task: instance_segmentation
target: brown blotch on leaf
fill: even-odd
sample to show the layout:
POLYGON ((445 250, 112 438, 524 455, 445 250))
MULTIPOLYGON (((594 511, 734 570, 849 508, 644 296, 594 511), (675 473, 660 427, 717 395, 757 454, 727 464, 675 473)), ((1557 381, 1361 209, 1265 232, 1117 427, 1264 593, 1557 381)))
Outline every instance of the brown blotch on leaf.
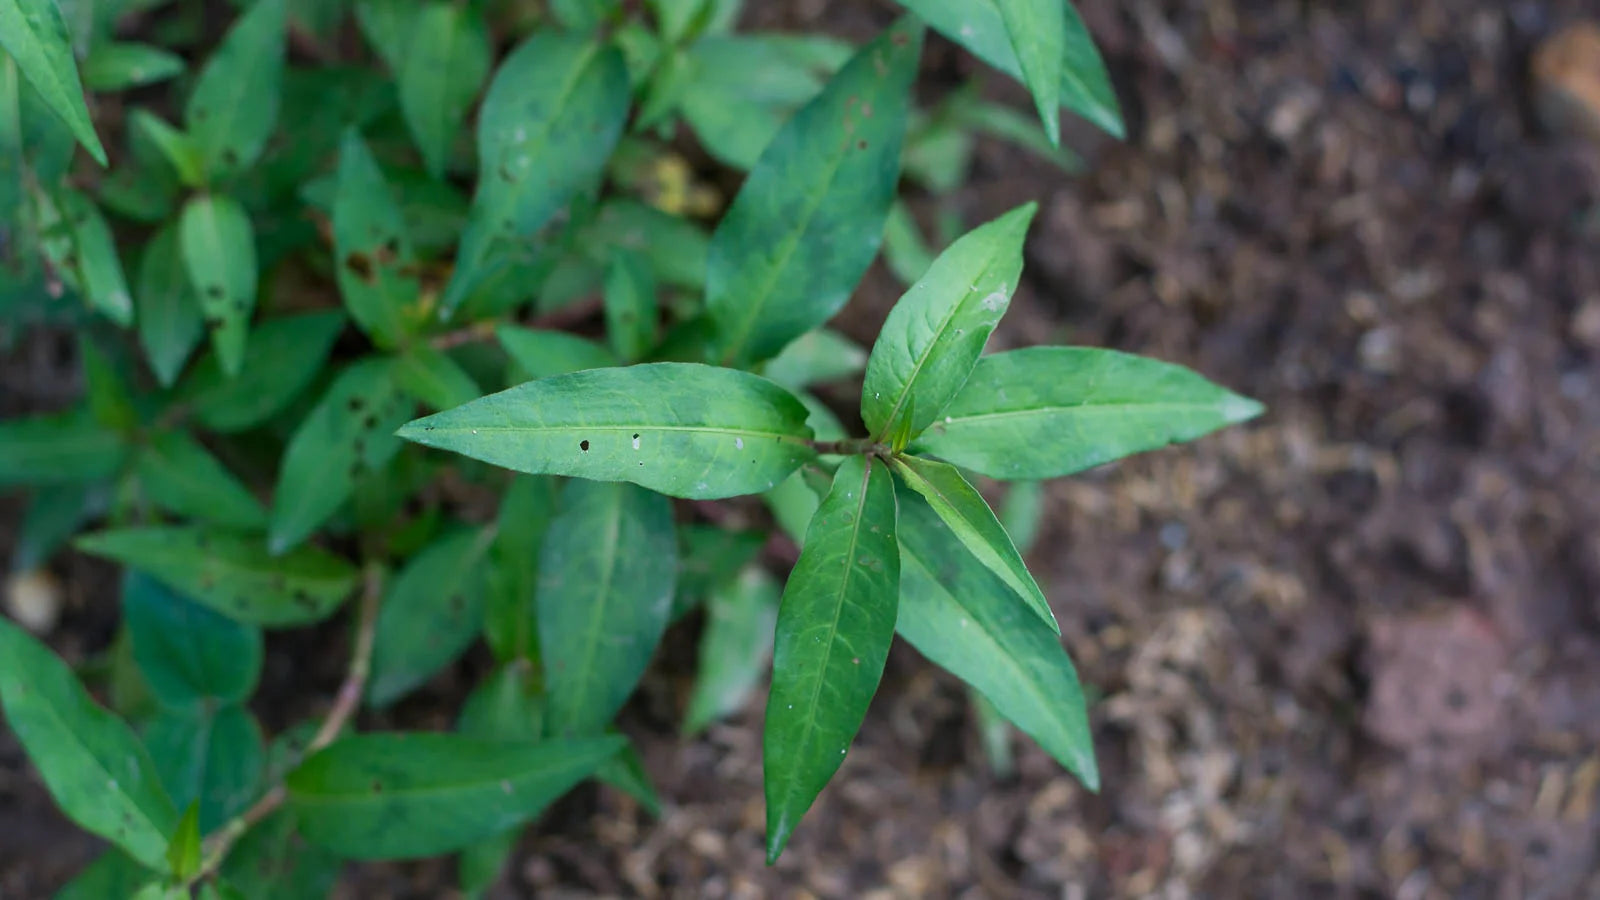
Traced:
POLYGON ((367 255, 358 251, 353 251, 345 258, 345 267, 363 281, 369 284, 376 282, 372 261, 367 255))
POLYGON ((582 440, 580 443, 580 450, 584 452, 588 451, 591 443, 587 440, 582 440))

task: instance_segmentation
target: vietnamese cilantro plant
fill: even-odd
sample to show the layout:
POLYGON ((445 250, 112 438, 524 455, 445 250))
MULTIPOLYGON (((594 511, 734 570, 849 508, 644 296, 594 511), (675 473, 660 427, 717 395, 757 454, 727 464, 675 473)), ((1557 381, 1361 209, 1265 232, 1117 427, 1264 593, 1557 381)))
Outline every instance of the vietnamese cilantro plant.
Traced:
POLYGON ((1058 131, 1062 107, 1117 135, 1121 125, 1105 71, 1076 12, 1062 0, 903 0, 904 14, 859 48, 827 36, 734 32, 739 2, 699 0, 515 2, 0 0, 0 337, 14 347, 47 329, 76 335, 85 399, 70 409, 0 421, 0 485, 29 491, 9 587, 20 625, 0 618, 0 699, 9 726, 65 815, 114 846, 59 897, 325 897, 343 861, 458 854, 462 889, 473 896, 495 881, 521 830, 562 793, 591 778, 659 808, 642 760, 614 724, 671 622, 700 620, 699 675, 682 709, 688 735, 744 707, 772 659, 763 741, 768 860, 776 858, 851 748, 897 635, 971 686, 998 764, 1010 721, 1092 789, 1099 785, 1083 696, 1045 595, 1024 563, 1040 482, 1247 420, 1261 407, 1177 366, 1103 349, 1049 346, 983 354, 1018 285, 1032 202, 963 233, 953 202, 978 135, 998 136, 1072 169, 1058 131), (74 669, 22 626, 49 627, 18 598, 49 596, 48 562, 66 544, 122 565, 119 626, 108 651, 74 669), (264 631, 308 627, 348 608, 350 658, 337 694, 288 707, 326 710, 267 736, 250 705, 262 676, 264 631), (923 108, 911 96, 928 27, 1029 88, 1038 119, 960 89, 923 108), (387 709, 449 669, 478 677, 450 732, 357 728, 359 711, 387 709), (906 289, 868 351, 827 328, 881 250, 906 289), (822 403, 812 389, 861 376, 859 414, 822 403), (904 185, 938 211, 940 234, 930 242, 897 196, 904 185), (973 480, 1016 481, 998 519, 973 480))

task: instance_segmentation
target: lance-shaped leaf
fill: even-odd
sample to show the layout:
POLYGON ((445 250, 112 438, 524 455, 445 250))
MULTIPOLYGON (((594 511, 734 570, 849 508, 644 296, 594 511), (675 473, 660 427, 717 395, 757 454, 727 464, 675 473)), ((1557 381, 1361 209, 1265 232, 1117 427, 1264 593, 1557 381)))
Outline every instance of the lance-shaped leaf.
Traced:
POLYGON ((634 251, 645 257, 651 269, 665 284, 697 292, 703 290, 709 239, 698 224, 628 198, 611 198, 601 204, 596 219, 590 226, 583 244, 587 247, 618 247, 634 251))
POLYGON ((1051 146, 1059 144, 1059 99, 1066 41, 1066 4, 1061 0, 995 0, 1024 79, 1032 94, 1051 146))
POLYGON ((259 528, 266 523, 266 512, 254 495, 206 449, 183 432, 167 432, 156 435, 136 458, 135 469, 143 489, 157 505, 174 513, 225 526, 244 529, 259 528))
POLYGON ((288 776, 289 808, 301 815, 301 829, 306 839, 350 859, 386 859, 435 855, 458 849, 530 821, 555 799, 585 778, 626 743, 620 736, 536 743, 499 741, 451 734, 415 733, 356 735, 340 740, 307 760, 288 776))
POLYGON ((560 480, 545 476, 517 476, 504 493, 497 518, 496 537, 489 551, 484 636, 495 658, 502 662, 537 659, 536 606, 539 552, 548 529, 557 512, 560 480))
POLYGON ((393 376, 400 389, 425 406, 438 410, 449 409, 482 397, 482 392, 470 374, 449 355, 425 343, 416 343, 393 358, 393 376))
POLYGON ((185 125, 213 182, 248 169, 260 156, 275 125, 281 101, 285 57, 286 15, 285 0, 257 0, 234 24, 202 71, 185 108, 185 125))
POLYGON ((85 85, 92 90, 113 91, 146 85, 174 77, 184 70, 185 64, 182 58, 159 48, 144 44, 107 41, 94 46, 85 61, 83 74, 85 85))
MULTIPOLYGON (((197 708, 201 706, 244 702, 256 690, 263 658, 263 639, 259 628, 232 620, 185 597, 145 574, 129 571, 123 580, 122 607, 131 642, 133 658, 151 691, 163 705, 172 708, 197 708)), ((181 805, 185 798, 175 797, 181 805)))
POLYGON ((509 325, 501 325, 496 330, 497 339, 520 370, 521 380, 545 378, 584 370, 616 366, 619 361, 608 349, 592 341, 563 332, 531 329, 509 325))
MULTIPOLYGON (((1063 2, 1064 28, 1059 100, 1065 106, 1115 137, 1123 138, 1124 128, 1116 97, 1103 62, 1081 18, 1075 9, 1063 2)), ((1019 80, 1027 80, 998 5, 1001 0, 901 0, 901 4, 916 13, 933 28, 964 47, 984 62, 1019 80)))
POLYGON ((37 768, 51 794, 66 815, 83 828, 118 845, 143 864, 164 871, 168 838, 178 823, 178 812, 160 785, 152 759, 127 725, 93 700, 64 661, 8 620, 0 618, 0 702, 11 730, 37 768))
POLYGON ((252 714, 242 707, 232 704, 180 710, 162 709, 146 728, 144 739, 167 790, 180 807, 198 803, 201 828, 209 832, 251 804, 260 786, 266 761, 261 729, 252 714))
POLYGON ((619 249, 613 252, 606 271, 603 294, 607 336, 615 353, 631 363, 643 357, 655 346, 658 314, 655 276, 644 259, 630 251, 619 249))
POLYGON ((830 382, 850 377, 860 372, 867 362, 867 353, 851 340, 829 329, 817 329, 808 332, 792 342, 766 364, 762 373, 768 378, 792 390, 800 390, 814 384, 830 382))
POLYGON ((385 706, 420 685, 461 654, 479 633, 483 619, 486 580, 482 562, 489 545, 484 533, 460 530, 437 540, 413 557, 392 583, 385 596, 377 622, 367 700, 373 706, 385 706))
POLYGON ((737 531, 711 525, 688 524, 678 530, 681 548, 672 617, 676 621, 702 602, 714 591, 726 586, 753 560, 766 543, 767 535, 759 530, 737 531))
POLYGON ((768 380, 740 371, 686 363, 657 363, 623 368, 595 369, 534 381, 410 423, 399 431, 400 437, 528 473, 566 475, 605 481, 627 481, 673 496, 704 500, 767 490, 812 456, 806 409, 796 398, 768 380))
POLYGON ((421 288, 414 269, 415 260, 400 205, 358 131, 347 129, 342 142, 332 216, 336 277, 345 306, 359 326, 381 346, 392 347, 401 343, 409 331, 405 310, 418 301, 421 288))
POLYGON ((102 426, 86 409, 0 421, 0 486, 20 485, 42 485, 96 481, 114 475, 129 451, 120 436, 102 426))
POLYGON ((356 584, 358 572, 345 560, 309 546, 278 557, 269 554, 261 539, 205 528, 153 527, 112 530, 80 537, 75 545, 82 551, 111 559, 152 576, 178 592, 233 619, 270 628, 310 624, 328 617, 343 601, 356 584))
POLYGON ((92 126, 74 59, 70 36, 66 22, 55 0, 0 0, 0 45, 16 63, 21 72, 52 112, 68 125, 72 133, 102 166, 107 165, 107 156, 92 126))
POLYGON ((926 503, 913 496, 904 496, 900 506, 901 591, 897 631, 922 654, 976 688, 1004 715, 1095 791, 1099 784, 1082 689, 1060 639, 1035 615, 1016 604, 1010 589, 963 548, 963 544, 926 503))
POLYGON ((546 30, 538 32, 511 53, 496 72, 479 113, 477 134, 480 168, 479 186, 457 256, 455 272, 444 296, 444 310, 452 310, 493 272, 497 256, 510 252, 512 244, 535 236, 572 197, 597 182, 622 131, 629 105, 628 72, 620 51, 575 35, 546 30))
POLYGON ((398 388, 389 359, 371 358, 354 363, 342 372, 295 432, 286 449, 273 504, 268 543, 274 552, 281 552, 301 542, 332 515, 348 497, 361 477, 381 469, 401 446, 391 433, 414 411, 410 400, 398 388))
POLYGON ((714 721, 738 710, 758 684, 772 648, 774 628, 777 620, 779 590, 772 577, 759 567, 747 567, 733 582, 712 590, 706 604, 707 621, 699 644, 697 674, 683 726, 686 735, 698 732, 714 721))
POLYGON ((140 864, 122 852, 112 849, 104 852, 53 895, 53 900, 102 900, 109 897, 132 897, 152 876, 151 870, 140 864))
POLYGON ((238 373, 243 364, 249 322, 256 300, 258 271, 253 229, 247 214, 237 201, 225 195, 201 195, 186 204, 180 219, 179 238, 184 263, 211 335, 212 344, 223 371, 230 376, 238 373))
POLYGON ((260 424, 287 406, 318 374, 344 324, 344 317, 335 310, 274 318, 260 325, 251 336, 250 351, 236 376, 226 376, 216 354, 202 358, 178 392, 204 426, 217 432, 237 432, 260 424))
POLYGON ((911 450, 930 454, 995 479, 1034 480, 1067 475, 1135 453, 1197 438, 1224 426, 1250 420, 1261 413, 1262 405, 1218 386, 1182 366, 1103 349, 1071 347, 1034 347, 981 358, 964 387, 944 410, 943 416, 914 442, 911 450))
POLYGON ((125 327, 133 323, 133 304, 111 229, 97 206, 84 194, 66 187, 51 194, 38 193, 40 228, 45 235, 56 234, 59 238, 46 240, 43 245, 54 263, 82 294, 88 305, 118 325, 125 327))
POLYGON ((768 700, 763 743, 764 780, 767 810, 767 858, 775 862, 804 812, 839 767, 876 691, 892 640, 899 589, 899 551, 896 539, 896 501, 891 473, 882 462, 852 455, 840 465, 830 490, 808 528, 803 549, 784 590, 777 622, 772 684, 768 700))
MULTIPOLYGON (((542 697, 533 681, 533 668, 524 661, 500 667, 482 681, 462 705, 457 727, 464 734, 503 740, 537 741, 542 733, 543 707, 542 697)), ((499 878, 515 847, 520 829, 515 827, 497 835, 476 842, 462 849, 458 864, 461 890, 470 897, 478 897, 499 878)))
POLYGON ((434 1, 422 7, 414 16, 409 43, 398 73, 399 98, 403 116, 421 152, 428 173, 437 179, 444 176, 452 147, 467 112, 478 93, 490 68, 490 38, 482 16, 474 6, 434 1))
POLYGON ((203 317, 195 294, 190 286, 180 247, 177 228, 169 225, 156 234, 146 246, 139 269, 135 302, 139 338, 151 368, 164 388, 173 384, 204 333, 203 317))
POLYGON ((880 442, 897 428, 906 427, 913 436, 924 430, 959 391, 978 359, 989 336, 1007 308, 1021 272, 1023 239, 1037 206, 1030 202, 968 233, 943 252, 891 310, 868 361, 862 396, 862 418, 880 442))
POLYGON ((563 488, 560 513, 550 525, 540 554, 537 611, 540 650, 546 674, 547 705, 546 726, 549 734, 566 736, 598 733, 622 706, 648 665, 668 621, 677 565, 671 504, 665 497, 628 484, 576 481, 563 488))
POLYGON ((1010 538, 978 491, 969 484, 955 467, 935 461, 901 455, 891 462, 894 470, 904 483, 922 496, 974 556, 998 576, 1054 631, 1059 633, 1059 627, 1046 599, 1010 538))
POLYGON ((711 239, 705 306, 718 327, 724 361, 747 363, 770 358, 799 335, 823 323, 841 308, 877 253, 897 182, 911 86, 917 67, 924 29, 908 16, 864 48, 830 80, 826 88, 785 124, 758 160, 711 239))

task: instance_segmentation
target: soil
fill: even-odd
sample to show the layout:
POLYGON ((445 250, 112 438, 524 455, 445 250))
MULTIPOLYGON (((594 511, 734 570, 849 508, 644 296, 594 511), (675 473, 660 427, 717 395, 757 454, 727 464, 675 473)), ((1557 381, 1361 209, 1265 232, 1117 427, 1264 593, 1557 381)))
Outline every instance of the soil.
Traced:
MULTIPOLYGON (((857 744, 775 868, 763 865, 758 696, 741 715, 688 742, 674 734, 692 673, 695 624, 677 626, 624 719, 666 804, 659 820, 611 789, 582 787, 531 829, 494 897, 1161 898, 1600 898, 1600 145, 1539 116, 1529 58, 1543 39, 1599 9, 1578 0, 1358 0, 1338 5, 1277 0, 1082 0, 1080 6, 1112 69, 1131 129, 1125 144, 1070 130, 1091 168, 1074 179, 999 144, 981 144, 972 183, 950 200, 971 224, 1033 197, 1042 200, 1023 283, 996 346, 1070 341, 1180 361, 1269 405, 1258 423, 1049 485, 1045 531, 1031 556, 1084 680, 1099 695, 1092 712, 1105 789, 1091 796, 1023 738, 1012 777, 990 774, 961 685, 899 645, 857 744)), ((42 898, 97 850, 55 811, 10 737, 0 732, 0 897, 42 898)), ((337 684, 345 636, 340 625, 274 638, 259 714, 273 728, 316 710, 337 684)), ((104 646, 111 630, 104 569, 70 557, 58 562, 68 608, 51 641, 76 658, 104 646)), ((448 897, 449 862, 350 867, 339 897, 448 897)), ((753 19, 863 37, 894 15, 887 3, 753 4, 753 19)), ((41 341, 4 359, 0 412, 60 401, 60 354, 41 341)), ((445 725, 470 682, 471 661, 374 724, 445 725)), ((875 269, 840 326, 867 341, 899 288, 875 269)), ((980 69, 972 60, 934 38, 924 64, 930 92, 980 69)), ((993 78, 990 93, 1029 109, 1019 89, 993 78)), ((0 508, 4 534, 19 507, 0 508)))

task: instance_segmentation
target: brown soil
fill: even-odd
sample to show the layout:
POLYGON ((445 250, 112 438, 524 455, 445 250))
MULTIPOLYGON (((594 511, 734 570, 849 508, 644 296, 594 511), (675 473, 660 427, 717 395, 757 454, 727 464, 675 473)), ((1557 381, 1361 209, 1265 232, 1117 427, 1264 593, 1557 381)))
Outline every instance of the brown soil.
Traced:
MULTIPOLYGON (((1083 0, 1081 7, 1112 65, 1132 133, 1122 146, 1074 132, 1094 163, 1074 180, 999 145, 983 145, 972 184, 955 198, 968 223, 1039 196, 1026 278, 997 345, 1067 342, 1107 346, 1181 362, 1269 404, 1259 423, 1050 485, 1047 526, 1033 557, 1085 681, 1101 694, 1092 714, 1106 788, 1090 796, 1023 739, 1014 778, 989 775, 960 685, 902 646, 893 652, 882 690, 852 753, 775 868, 761 864, 760 697, 739 717, 688 743, 674 735, 692 669, 693 623, 671 631, 659 664, 624 717, 667 806, 658 820, 615 791, 583 787, 531 830, 496 897, 967 897, 1580 898, 1600 896, 1600 219, 1600 147, 1542 128, 1528 76, 1530 54, 1545 36, 1597 9, 1579 0, 1302 3, 1289 0, 1083 0)), ((0 897, 42 897, 95 851, 56 814, 10 737, 0 733, 0 897)), ((337 626, 274 643, 311 667, 274 653, 259 711, 271 727, 315 710, 337 682, 344 635, 337 626)), ((102 647, 110 630, 103 575, 82 560, 63 561, 70 609, 53 642, 71 655, 102 647)), ((446 897, 448 862, 351 868, 341 897, 446 897)), ((751 4, 762 21, 818 21, 857 37, 893 14, 884 4, 751 4)), ((445 724, 468 683, 465 668, 401 708, 406 725, 445 724)), ((898 289, 876 270, 843 325, 866 340, 898 289)), ((4 361, 4 393, 47 403, 58 368, 27 369, 21 356, 4 361)), ((926 58, 930 86, 977 67, 938 40, 926 58)), ((995 80, 994 94, 1025 104, 1020 92, 995 80)))

